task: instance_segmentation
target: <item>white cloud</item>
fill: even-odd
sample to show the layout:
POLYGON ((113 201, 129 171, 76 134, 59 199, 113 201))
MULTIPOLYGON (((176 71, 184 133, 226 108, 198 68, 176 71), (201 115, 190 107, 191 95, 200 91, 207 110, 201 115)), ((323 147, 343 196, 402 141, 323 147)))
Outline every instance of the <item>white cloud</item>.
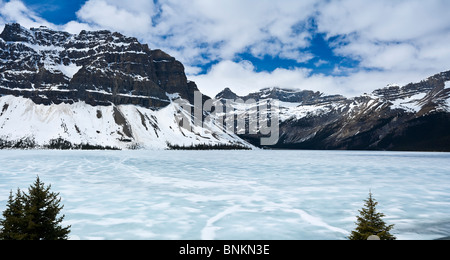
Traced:
POLYGON ((303 89, 315 89, 328 92, 333 91, 332 78, 328 78, 321 75, 309 76, 311 70, 299 68, 290 70, 281 68, 277 69, 272 72, 256 72, 255 68, 251 62, 247 61, 236 62, 225 60, 213 66, 209 72, 205 75, 191 76, 190 78, 194 80, 200 88, 201 91, 210 96, 214 96, 228 86, 239 95, 244 95, 266 87, 275 87, 303 89))
POLYGON ((328 94, 340 94, 349 97, 358 96, 364 93, 370 93, 377 89, 382 88, 392 83, 403 85, 413 82, 417 82, 431 75, 425 72, 421 73, 414 71, 366 71, 362 70, 354 72, 349 76, 339 76, 316 74, 310 74, 311 70, 302 68, 290 69, 284 69, 280 68, 270 72, 257 72, 253 64, 247 61, 235 62, 227 60, 212 66, 211 70, 206 74, 194 76, 190 76, 190 79, 196 82, 202 92, 209 96, 213 97, 225 88, 228 87, 239 95, 244 95, 268 87, 276 87, 319 91, 328 94))
POLYGON ((68 32, 72 34, 79 34, 82 30, 91 31, 100 29, 102 28, 94 28, 91 26, 85 23, 81 23, 76 21, 71 21, 66 24, 60 27, 61 30, 68 32))
POLYGON ((447 12, 450 8, 450 1, 438 0, 423 1, 419 0, 398 0, 394 1, 388 0, 369 1, 353 0, 339 0, 324 3, 319 7, 320 13, 317 20, 319 30, 329 37, 345 35, 344 44, 338 45, 335 50, 337 54, 348 57, 352 57, 360 61, 361 68, 375 68, 389 72, 400 72, 409 71, 421 74, 425 71, 429 73, 435 73, 443 70, 450 69, 448 36, 450 32, 450 17, 447 12))
POLYGON ((78 20, 57 26, 45 21, 17 0, 7 2, 0 0, 0 27, 7 22, 18 22, 27 28, 43 25, 76 33, 82 30, 108 29, 136 37, 154 49, 160 48, 183 62, 190 79, 195 80, 201 90, 210 95, 214 95, 227 86, 243 95, 261 88, 274 86, 318 90, 326 92, 353 95, 371 91, 391 83, 405 84, 423 79, 438 72, 450 69, 450 0, 379 0, 375 1, 363 0, 279 0, 161 0, 157 1, 141 0, 88 0, 77 13, 78 20), (352 68, 336 66, 334 75, 310 74, 311 70, 301 68, 277 69, 271 72, 259 72, 248 62, 233 62, 239 53, 249 53, 258 58, 268 56, 294 60, 301 63, 317 58, 316 66, 329 63, 307 50, 312 38, 310 27, 312 17, 317 25, 318 30, 329 38, 334 37, 333 48, 335 55, 359 60, 359 66, 352 68), (200 65, 215 63, 206 74, 201 75, 200 65))
POLYGON ((49 26, 47 27, 52 27, 53 25, 45 20, 41 18, 24 5, 23 2, 16 0, 12 0, 7 2, 0 1, 0 21, 4 27, 4 23, 15 22, 20 23, 22 26, 30 28, 31 27, 38 27, 42 25, 49 26))
POLYGON ((118 31, 135 36, 149 43, 155 48, 160 48, 166 50, 174 55, 184 63, 193 64, 207 63, 212 60, 221 60, 234 58, 236 54, 249 51, 258 56, 270 55, 302 61, 307 60, 311 57, 297 50, 309 45, 309 34, 305 32, 294 32, 293 27, 307 17, 313 8, 314 1, 308 1, 286 0, 282 1, 262 0, 249 0, 245 1, 237 0, 161 0, 155 5, 153 1, 135 0, 126 1, 110 0, 89 0, 77 14, 80 20, 87 23, 93 27, 100 27, 118 31), (267 48, 267 42, 272 42, 271 48, 267 48))
POLYGON ((329 62, 324 60, 319 59, 318 61, 313 64, 317 67, 323 66, 321 65, 329 64, 329 62))
MULTIPOLYGON (((130 34, 143 34, 147 33, 147 28, 151 27, 151 10, 136 10, 136 5, 131 4, 127 1, 125 2, 129 5, 123 5, 124 1, 89 0, 77 13, 77 16, 83 21, 94 25, 94 27, 99 27, 112 30, 126 32, 130 34)), ((142 2, 141 0, 136 2, 142 2)))
POLYGON ((446 0, 431 0, 427 1, 417 0, 398 0, 394 1, 388 0, 367 1, 357 0, 337 0, 335 1, 323 2, 318 9, 320 13, 319 18, 319 29, 331 35, 358 33, 363 38, 381 41, 397 41, 412 40, 429 34, 438 32, 444 29, 448 29, 449 20, 448 11, 450 6, 450 2, 446 0))
MULTIPOLYGON (((192 77, 198 84, 200 89, 213 96, 226 87, 230 87, 239 94, 243 95, 265 87, 277 86, 281 87, 317 90, 332 94, 339 93, 349 96, 359 95, 365 92, 369 93, 390 83, 397 83, 401 85, 419 81, 438 72, 450 69, 450 17, 447 13, 450 8, 450 1, 365 1, 343 0, 322 2, 317 6, 315 18, 320 32, 326 33, 328 37, 339 36, 340 41, 333 46, 336 55, 353 58, 360 61, 360 67, 351 69, 336 67, 337 75, 344 71, 346 76, 320 75, 310 74, 308 70, 300 69, 278 69, 272 72, 256 72, 253 67, 229 61, 224 61, 214 66, 207 74, 192 77)), ((281 52, 288 50, 287 46, 289 41, 285 39, 283 48, 275 41, 263 41, 249 48, 253 55, 260 56, 267 54, 282 56, 281 52)), ((315 66, 326 63, 323 61, 315 66)), ((305 35, 304 40, 309 37, 305 35)))

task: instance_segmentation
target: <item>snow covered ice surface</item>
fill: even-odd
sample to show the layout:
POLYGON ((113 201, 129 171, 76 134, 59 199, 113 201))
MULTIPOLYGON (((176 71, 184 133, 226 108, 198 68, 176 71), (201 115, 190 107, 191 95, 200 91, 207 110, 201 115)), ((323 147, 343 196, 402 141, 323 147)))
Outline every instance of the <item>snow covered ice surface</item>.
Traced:
POLYGON ((376 209, 386 214, 385 221, 389 224, 395 224, 394 234, 399 239, 434 239, 450 236, 450 153, 357 152, 353 151, 137 151, 30 151, 4 150, 0 152, 0 210, 4 211, 10 190, 27 190, 38 174, 44 183, 52 185, 52 191, 59 192, 64 206, 65 225, 72 225, 70 239, 247 239, 251 240, 268 239, 345 239, 354 228, 358 211, 362 208, 370 190, 379 204, 376 209))

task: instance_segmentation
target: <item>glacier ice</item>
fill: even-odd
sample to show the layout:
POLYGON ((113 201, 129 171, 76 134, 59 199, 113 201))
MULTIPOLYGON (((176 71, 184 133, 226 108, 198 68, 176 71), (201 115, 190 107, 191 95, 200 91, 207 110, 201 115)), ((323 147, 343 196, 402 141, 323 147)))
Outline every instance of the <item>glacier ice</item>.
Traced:
POLYGON ((71 239, 261 239, 344 239, 355 226, 354 222, 370 190, 379 203, 377 209, 386 214, 385 221, 389 224, 396 224, 393 233, 400 239, 433 239, 450 236, 450 153, 423 153, 336 151, 86 151, 2 150, 0 156, 0 211, 4 210, 10 190, 27 189, 38 174, 44 183, 52 185, 52 190, 60 193, 64 205, 65 225, 72 225, 71 239))

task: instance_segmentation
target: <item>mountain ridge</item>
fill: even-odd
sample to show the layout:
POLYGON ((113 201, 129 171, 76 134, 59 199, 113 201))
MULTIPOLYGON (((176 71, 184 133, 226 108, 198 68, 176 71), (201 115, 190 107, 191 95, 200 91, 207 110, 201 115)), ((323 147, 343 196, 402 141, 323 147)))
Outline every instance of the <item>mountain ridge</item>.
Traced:
MULTIPOLYGON (((232 106, 236 108, 238 114, 244 114, 250 111, 248 107, 242 106, 241 102, 233 104, 231 97, 244 100, 252 99, 259 103, 274 99, 281 101, 279 109, 280 119, 280 138, 277 144, 270 147, 281 149, 355 150, 396 150, 419 151, 450 151, 450 102, 450 71, 445 71, 437 74, 417 83, 411 83, 404 86, 391 85, 375 90, 371 93, 349 98, 339 95, 325 95, 321 93, 308 90, 298 90, 275 88, 266 88, 246 96, 238 96, 228 88, 218 94, 215 98, 230 102, 232 106)), ((242 138, 257 145, 261 134, 254 135, 242 134, 242 138)))
MULTIPOLYGON (((417 83, 411 83, 404 86, 390 85, 356 97, 347 97, 340 95, 327 95, 317 91, 269 87, 241 97, 227 87, 215 97, 232 108, 232 122, 220 122, 223 118, 211 111, 189 112, 197 106, 199 89, 194 82, 187 80, 182 63, 161 50, 151 50, 146 44, 142 44, 135 38, 108 31, 81 32, 77 34, 56 31, 45 27, 27 29, 18 24, 7 24, 0 36, 0 148, 40 148, 63 147, 76 149, 93 148, 132 149, 138 148, 153 149, 167 149, 171 147, 222 147, 227 145, 248 148, 259 147, 281 149, 362 150, 450 151, 450 71, 442 72, 417 83), (262 118, 254 107, 267 108, 267 101, 277 100, 279 105, 272 113, 279 113, 279 141, 272 146, 262 146, 259 142, 266 136, 260 132, 241 134, 236 120, 241 115, 247 115, 246 130, 252 120, 257 120, 257 125, 272 125, 271 118, 262 118), (182 124, 182 118, 186 118, 189 123, 202 121, 201 125, 192 124, 185 129, 182 124), (184 107, 179 100, 187 102, 184 107)), ((200 93, 202 105, 208 98, 200 93)))
POLYGON ((133 37, 127 37, 119 33, 107 31, 82 31, 78 34, 57 31, 44 27, 27 29, 18 24, 7 24, 0 36, 0 148, 39 149, 59 148, 63 149, 167 149, 171 146, 185 146, 204 145, 255 148, 232 133, 226 133, 219 127, 213 124, 207 124, 187 130, 179 125, 184 110, 176 100, 184 100, 192 104, 194 100, 194 94, 198 89, 195 83, 187 80, 183 65, 173 57, 159 49, 153 50, 133 37))
POLYGON ((77 35, 52 30, 46 27, 26 29, 18 24, 7 24, 0 36, 0 57, 3 66, 0 67, 0 76, 1 94, 21 95, 31 99, 38 104, 48 104, 70 103, 76 101, 84 101, 92 105, 105 105, 138 104, 144 107, 160 108, 168 105, 170 98, 166 95, 177 93, 183 98, 193 102, 193 91, 199 91, 194 82, 188 81, 184 72, 184 66, 177 60, 161 50, 150 50, 147 44, 142 44, 135 38, 108 31, 96 31, 92 32, 82 31, 77 35))

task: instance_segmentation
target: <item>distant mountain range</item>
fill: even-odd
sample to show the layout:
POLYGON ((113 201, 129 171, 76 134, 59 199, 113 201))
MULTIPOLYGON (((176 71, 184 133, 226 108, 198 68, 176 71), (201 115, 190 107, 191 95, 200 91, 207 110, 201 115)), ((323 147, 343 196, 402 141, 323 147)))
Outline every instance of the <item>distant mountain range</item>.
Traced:
MULTIPOLYGON (((238 96, 229 89, 224 90, 215 97, 221 99, 240 99, 244 100, 253 99, 260 102, 270 99, 276 99, 280 101, 280 138, 278 143, 270 148, 301 149, 331 149, 354 150, 388 150, 411 151, 450 151, 450 70, 430 77, 418 83, 412 83, 402 87, 395 85, 391 85, 358 97, 348 98, 338 95, 327 96, 319 92, 294 90, 277 88, 268 88, 242 97, 238 96)), ((260 135, 241 135, 242 138, 257 145, 260 135)), ((235 104, 236 109, 244 113, 245 107, 241 104, 235 104)))
MULTIPOLYGON (((200 116, 201 120, 212 115, 204 111, 200 114, 185 112, 176 100, 184 100, 193 107, 195 102, 196 84, 186 78, 183 65, 174 58, 160 50, 151 50, 147 45, 139 43, 137 39, 108 31, 82 32, 77 35, 52 30, 45 27, 27 29, 17 24, 7 24, 0 36, 0 148, 129 149, 166 149, 172 147, 197 146, 254 148, 260 146, 261 133, 253 134, 237 134, 224 131, 224 126, 213 121, 206 124, 193 126, 189 131, 180 125, 180 113, 194 120, 200 116)), ((316 91, 269 88, 244 96, 239 96, 227 88, 217 95, 216 99, 231 105, 236 115, 248 112, 249 104, 244 105, 236 100, 254 100, 256 104, 278 99, 280 105, 277 109, 280 130, 278 143, 270 148, 289 149, 348 149, 371 150, 444 151, 450 151, 450 70, 433 76, 421 82, 400 86, 391 85, 361 96, 350 98, 339 95, 326 95, 316 91)), ((201 95, 202 103, 209 98, 201 95)))

